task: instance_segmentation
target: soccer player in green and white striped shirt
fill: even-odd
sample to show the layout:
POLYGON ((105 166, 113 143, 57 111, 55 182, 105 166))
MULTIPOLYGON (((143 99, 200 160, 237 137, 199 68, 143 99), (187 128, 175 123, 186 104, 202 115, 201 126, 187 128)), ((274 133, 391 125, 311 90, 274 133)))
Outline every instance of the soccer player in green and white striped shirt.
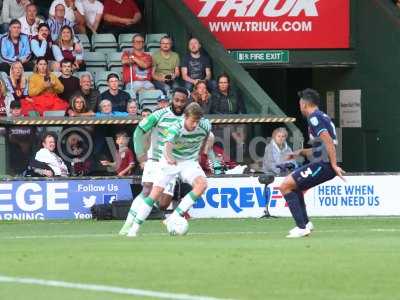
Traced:
POLYGON ((203 194, 207 187, 207 181, 206 176, 199 164, 198 160, 201 149, 205 146, 211 130, 211 125, 209 121, 203 117, 203 113, 201 107, 196 103, 191 103, 185 109, 183 118, 172 126, 168 131, 162 157, 159 166, 161 170, 154 182, 150 196, 143 199, 137 208, 137 214, 134 220, 134 224, 129 232, 129 236, 136 236, 141 225, 151 212, 154 202, 158 200, 169 182, 178 175, 182 181, 191 184, 193 189, 182 199, 179 205, 171 216, 165 221, 168 222, 179 216, 183 216, 193 205, 198 198, 203 194))
MULTIPOLYGON (((162 156, 162 150, 164 146, 166 134, 168 130, 181 116, 188 100, 188 90, 181 88, 177 88, 174 92, 172 102, 170 107, 158 110, 139 123, 134 133, 134 147, 136 155, 143 170, 142 180, 143 190, 134 200, 125 222, 119 234, 124 235, 128 234, 129 230, 133 224, 134 217, 136 216, 136 206, 140 201, 137 200, 147 197, 150 193, 156 174, 160 172, 159 161, 162 156), (151 133, 151 142, 150 149, 146 152, 145 145, 146 133, 151 133)), ((175 186, 175 178, 166 187, 163 194, 160 198, 160 204, 161 208, 166 208, 171 202, 175 186)))

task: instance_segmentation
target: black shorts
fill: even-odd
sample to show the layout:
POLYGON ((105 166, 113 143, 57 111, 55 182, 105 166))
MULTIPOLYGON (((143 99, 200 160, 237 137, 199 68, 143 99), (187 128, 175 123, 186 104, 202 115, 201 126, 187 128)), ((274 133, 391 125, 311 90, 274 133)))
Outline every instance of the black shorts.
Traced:
POLYGON ((299 190, 304 191, 309 189, 322 183, 333 179, 336 175, 335 171, 332 168, 330 163, 318 162, 313 162, 315 163, 310 163, 303 166, 293 171, 292 175, 296 183, 299 190))

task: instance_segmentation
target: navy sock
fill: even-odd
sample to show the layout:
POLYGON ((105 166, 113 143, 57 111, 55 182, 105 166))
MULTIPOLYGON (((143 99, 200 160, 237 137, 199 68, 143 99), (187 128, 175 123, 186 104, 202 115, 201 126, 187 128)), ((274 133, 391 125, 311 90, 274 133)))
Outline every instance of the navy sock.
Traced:
POLYGON ((291 192, 283 196, 285 197, 288 204, 291 213, 296 223, 297 227, 304 229, 306 224, 303 216, 303 212, 301 207, 299 198, 296 192, 291 192))
POLYGON ((304 195, 302 191, 298 191, 296 192, 298 197, 301 209, 303 214, 303 218, 306 225, 309 221, 309 220, 308 216, 304 199, 304 195))

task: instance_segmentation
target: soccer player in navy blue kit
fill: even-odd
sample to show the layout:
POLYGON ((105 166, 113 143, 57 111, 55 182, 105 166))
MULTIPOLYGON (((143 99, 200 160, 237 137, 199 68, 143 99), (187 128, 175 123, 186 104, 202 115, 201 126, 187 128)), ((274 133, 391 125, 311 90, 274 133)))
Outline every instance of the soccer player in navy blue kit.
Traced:
POLYGON ((298 238, 308 236, 313 229, 313 224, 309 221, 304 200, 303 192, 322 183, 330 180, 337 176, 344 180, 343 175, 345 172, 337 165, 335 144, 337 144, 335 127, 330 118, 318 108, 320 97, 317 91, 310 89, 306 89, 298 93, 300 98, 299 102, 300 110, 303 116, 307 118, 310 141, 312 148, 298 150, 289 155, 288 159, 293 159, 299 156, 307 157, 311 162, 295 170, 285 178, 279 188, 287 202, 291 213, 296 223, 296 227, 289 231, 288 238, 298 238))

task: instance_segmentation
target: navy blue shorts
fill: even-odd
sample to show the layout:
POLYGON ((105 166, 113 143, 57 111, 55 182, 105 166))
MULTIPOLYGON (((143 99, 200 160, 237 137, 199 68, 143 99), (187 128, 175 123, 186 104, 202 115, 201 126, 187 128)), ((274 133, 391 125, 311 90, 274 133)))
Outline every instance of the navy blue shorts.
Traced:
POLYGON ((303 166, 293 171, 292 175, 296 183, 299 190, 304 191, 309 189, 322 183, 333 179, 336 175, 335 171, 332 168, 330 163, 318 162, 313 162, 315 163, 310 163, 303 166))

